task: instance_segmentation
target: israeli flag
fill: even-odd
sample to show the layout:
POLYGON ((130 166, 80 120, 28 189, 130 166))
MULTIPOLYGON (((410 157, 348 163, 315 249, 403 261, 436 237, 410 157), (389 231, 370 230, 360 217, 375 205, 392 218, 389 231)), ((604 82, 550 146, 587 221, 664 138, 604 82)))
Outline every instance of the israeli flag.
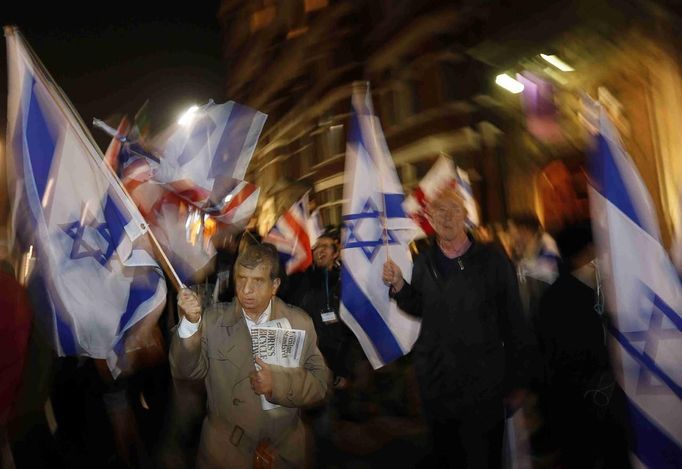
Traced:
POLYGON ((598 117, 596 150, 592 160, 589 192, 596 238, 600 249, 600 261, 609 310, 614 313, 614 323, 611 331, 615 362, 613 367, 628 398, 630 415, 635 439, 632 451, 637 465, 653 468, 679 468, 682 461, 682 317, 682 286, 666 252, 662 246, 654 207, 649 194, 634 165, 624 149, 617 131, 604 110, 589 102, 593 115, 598 117))
POLYGON ((8 113, 8 162, 13 203, 13 223, 20 241, 27 250, 30 244, 36 249, 38 271, 31 280, 37 313, 49 329, 58 355, 84 355, 108 360, 115 375, 117 353, 122 352, 124 335, 133 326, 151 313, 159 314, 165 302, 166 288, 162 272, 154 260, 142 246, 147 228, 145 221, 123 191, 118 180, 106 166, 101 154, 70 103, 53 81, 18 32, 12 28, 5 28, 8 56, 9 82, 8 113))
POLYGON ((417 227, 402 209, 404 194, 378 119, 373 112, 369 90, 359 90, 357 85, 353 95, 353 110, 346 152, 343 219, 345 226, 342 249, 341 294, 340 317, 354 332, 370 362, 375 369, 385 365, 409 352, 417 338, 420 322, 400 310, 395 302, 389 298, 388 287, 382 283, 383 265, 389 257, 400 267, 406 280, 411 280, 412 263, 407 243, 417 234, 417 227))
MULTIPOLYGON (((193 111, 184 117, 163 145, 163 157, 155 174, 156 181, 169 185, 181 193, 188 190, 200 193, 207 198, 215 189, 220 190, 226 180, 243 180, 266 119, 267 115, 248 107, 232 101, 219 105, 210 100, 209 103, 193 111)), ((218 198, 226 197, 226 194, 213 194, 213 203, 223 203, 218 198)), ((198 201, 198 196, 191 199, 198 201)))

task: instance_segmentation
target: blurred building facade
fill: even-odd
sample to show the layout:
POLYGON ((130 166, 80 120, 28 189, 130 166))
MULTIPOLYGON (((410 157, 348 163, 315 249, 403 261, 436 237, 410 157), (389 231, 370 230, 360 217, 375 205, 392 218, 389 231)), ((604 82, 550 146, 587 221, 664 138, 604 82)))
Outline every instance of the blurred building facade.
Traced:
POLYGON ((263 200, 258 226, 264 231, 304 191, 310 189, 325 223, 340 223, 343 194, 343 171, 352 82, 362 80, 370 82, 374 103, 402 181, 407 189, 415 185, 441 153, 449 154, 459 165, 468 170, 485 218, 502 219, 506 211, 504 198, 499 190, 503 183, 499 169, 502 148, 498 142, 505 126, 511 125, 503 107, 488 95, 493 85, 490 67, 465 54, 460 38, 467 33, 466 21, 475 21, 478 11, 469 11, 446 1, 419 2, 397 1, 329 1, 325 0, 265 1, 248 3, 224 1, 219 14, 225 34, 224 49, 229 68, 225 95, 270 114, 250 169, 250 176, 267 192, 263 200))
POLYGON ((580 96, 584 91, 607 100, 618 114, 626 144, 653 195, 666 239, 681 226, 678 186, 682 177, 681 159, 675 155, 681 148, 682 87, 675 33, 678 17, 665 2, 603 1, 552 2, 361 0, 256 0, 252 1, 222 0, 218 16, 223 32, 223 49, 228 68, 224 94, 270 115, 248 174, 263 190, 258 228, 267 231, 279 214, 309 188, 325 223, 340 223, 343 196, 343 169, 352 82, 359 80, 370 81, 374 104, 405 189, 415 186, 441 152, 449 155, 469 173, 484 223, 503 222, 511 212, 535 210, 550 228, 557 229, 564 223, 587 215, 584 166, 587 139, 580 117, 580 96), (529 84, 521 95, 514 95, 494 85, 495 75, 505 72, 529 84), (573 72, 563 72, 541 60, 540 53, 556 54, 575 67, 573 72))

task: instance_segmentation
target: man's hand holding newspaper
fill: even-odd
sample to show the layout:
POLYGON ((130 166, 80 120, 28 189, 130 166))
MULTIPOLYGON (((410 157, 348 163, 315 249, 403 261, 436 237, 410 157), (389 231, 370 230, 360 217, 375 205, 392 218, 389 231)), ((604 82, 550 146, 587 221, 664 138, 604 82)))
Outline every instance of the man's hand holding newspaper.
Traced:
POLYGON ((305 339, 305 330, 293 329, 286 318, 269 321, 251 330, 252 348, 257 371, 251 375, 251 383, 255 392, 261 395, 263 410, 270 410, 280 406, 271 403, 266 399, 270 396, 272 389, 272 376, 268 365, 275 365, 285 367, 298 367, 305 339))

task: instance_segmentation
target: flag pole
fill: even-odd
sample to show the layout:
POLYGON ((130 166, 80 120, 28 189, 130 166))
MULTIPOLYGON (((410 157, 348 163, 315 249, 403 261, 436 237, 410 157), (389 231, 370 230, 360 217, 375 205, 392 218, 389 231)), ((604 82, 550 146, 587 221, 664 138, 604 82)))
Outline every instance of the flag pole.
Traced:
MULTIPOLYGON (((79 135, 83 142, 91 146, 91 151, 85 152, 94 159, 93 152, 100 156, 99 163, 107 167, 112 178, 127 198, 127 202, 130 210, 137 213, 143 221, 144 218, 137 208, 128 192, 113 169, 105 162, 101 151, 92 137, 79 114, 64 92, 54 80, 16 26, 4 26, 5 36, 15 35, 20 39, 20 43, 35 65, 34 73, 41 75, 44 81, 59 98, 74 119, 74 128, 80 130, 79 135)), ((145 221, 140 227, 148 234, 154 251, 160 261, 161 267, 170 279, 174 287, 178 290, 185 287, 149 226, 145 221)))

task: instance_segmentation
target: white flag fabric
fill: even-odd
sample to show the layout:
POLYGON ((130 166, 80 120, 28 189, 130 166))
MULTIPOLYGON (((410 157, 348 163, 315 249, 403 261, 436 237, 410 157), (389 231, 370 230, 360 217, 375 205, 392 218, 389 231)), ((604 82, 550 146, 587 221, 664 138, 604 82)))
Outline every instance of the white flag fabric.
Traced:
POLYGON ((315 245, 316 242, 319 237, 324 231, 321 219, 320 210, 319 208, 313 211, 308 218, 307 225, 307 230, 310 241, 311 247, 315 245))
POLYGON ((388 287, 382 283, 383 265, 389 256, 400 267, 407 281, 411 278, 412 264, 408 244, 417 232, 417 226, 402 210, 404 195, 378 119, 373 113, 369 92, 361 93, 356 89, 353 96, 353 111, 346 152, 343 219, 345 227, 342 249, 341 294, 340 317, 353 331, 374 368, 378 368, 399 358, 410 351, 418 335, 420 322, 400 310, 395 302, 389 298, 388 287))
POLYGON ((634 434, 633 454, 643 466, 653 468, 678 468, 682 457, 682 319, 682 287, 670 260, 661 243, 655 211, 651 198, 632 161, 623 148, 619 135, 604 109, 599 109, 597 144, 591 163, 589 192, 596 238, 600 252, 599 260, 603 275, 608 309, 614 313, 614 324, 610 331, 615 359, 614 368, 628 399, 630 417, 634 434))
POLYGON ((19 240, 27 250, 31 244, 35 248, 38 270, 31 279, 30 286, 39 310, 36 314, 50 329, 58 355, 80 355, 109 359, 110 367, 121 348, 125 332, 151 313, 159 314, 165 302, 166 288, 163 273, 145 248, 147 224, 123 191, 119 182, 107 167, 99 151, 76 112, 15 29, 5 28, 8 57, 9 81, 7 150, 13 208, 13 222, 19 240))
MULTIPOLYGON (((187 124, 178 124, 170 136, 163 144, 163 157, 155 174, 155 181, 176 188, 178 192, 194 191, 208 198, 225 177, 238 180, 243 179, 267 117, 265 114, 235 102, 231 101, 218 105, 209 100, 209 103, 195 111, 187 124)), ((214 203, 223 202, 214 199, 214 203)))
POLYGON ((471 185, 467 172, 460 167, 456 167, 456 176, 457 190, 464 200, 464 204, 467 211, 467 215, 466 224, 470 227, 478 226, 480 222, 476 203, 473 195, 473 191, 471 185))
POLYGON ((405 211, 419 226, 422 232, 419 237, 434 235, 434 230, 429 220, 427 212, 427 205, 436 195, 440 191, 447 187, 454 187, 463 199, 467 214, 466 223, 470 228, 479 224, 478 210, 473 195, 467 172, 456 166, 450 158, 441 154, 427 173, 404 201, 403 206, 405 211))
MULTIPOLYGON (((187 284, 194 283, 198 273, 207 267, 216 253, 214 246, 202 233, 204 214, 198 209, 161 184, 156 183, 152 180, 157 164, 148 157, 142 155, 143 148, 135 142, 130 143, 130 134, 134 134, 138 131, 132 127, 128 119, 125 115, 116 130, 110 133, 113 137, 104 155, 105 162, 118 174, 125 188, 147 222, 167 256, 182 283, 187 284)), ((97 126, 107 125, 100 122, 97 126)))
POLYGON ((456 180, 457 176, 454 163, 451 159, 441 154, 433 165, 419 183, 405 200, 403 204, 406 213, 418 224, 422 231, 421 236, 429 236, 434 234, 434 230, 429 220, 426 212, 429 201, 433 199, 437 193, 447 187, 456 187, 456 180))

